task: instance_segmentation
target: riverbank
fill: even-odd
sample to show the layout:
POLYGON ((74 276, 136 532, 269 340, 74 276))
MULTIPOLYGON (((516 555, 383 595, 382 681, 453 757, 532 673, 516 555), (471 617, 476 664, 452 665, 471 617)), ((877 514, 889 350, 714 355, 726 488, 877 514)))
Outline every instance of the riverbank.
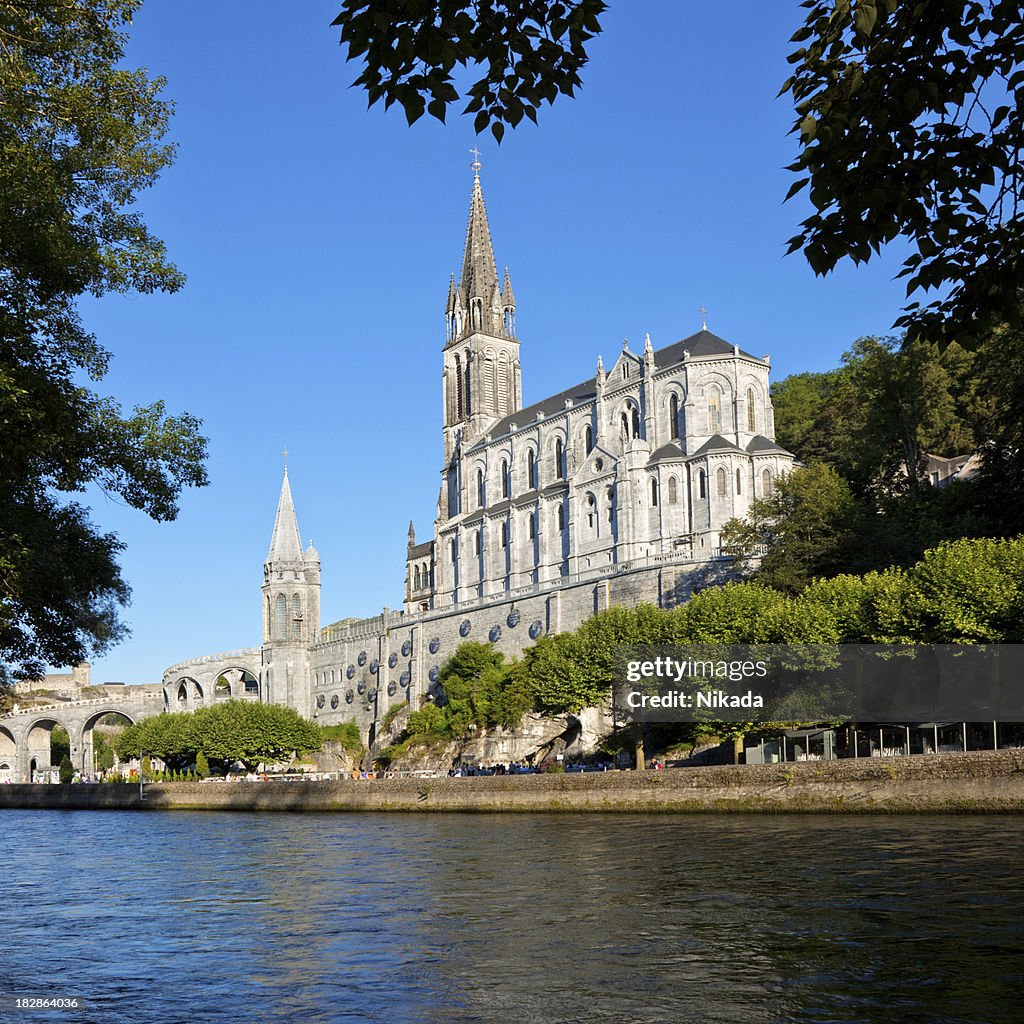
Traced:
POLYGON ((230 782, 146 784, 141 798, 138 785, 0 785, 0 809, 134 810, 335 811, 476 812, 606 812, 1017 813, 1024 812, 1024 750, 909 757, 645 771, 466 778, 350 780, 327 782, 230 782))

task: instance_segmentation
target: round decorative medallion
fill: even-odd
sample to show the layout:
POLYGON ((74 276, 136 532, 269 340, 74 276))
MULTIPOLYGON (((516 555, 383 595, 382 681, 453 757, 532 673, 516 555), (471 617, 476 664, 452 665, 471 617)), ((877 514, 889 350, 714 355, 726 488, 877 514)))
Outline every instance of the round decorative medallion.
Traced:
POLYGON ((529 628, 529 635, 531 639, 537 639, 543 632, 543 623, 539 620, 535 620, 529 628))
POLYGON ((389 657, 388 662, 388 666, 393 669, 397 666, 398 660, 398 656, 396 653, 392 653, 389 657))
POLYGON ((520 623, 520 614, 518 610, 513 609, 508 615, 506 621, 509 628, 514 628, 520 623))
POLYGON ((600 472, 603 468, 603 461, 600 457, 594 460, 594 468, 596 472, 600 472))
POLYGON ((431 683, 436 683, 438 679, 439 675, 439 670, 437 666, 432 666, 428 673, 428 677, 431 683))
POLYGON ((392 680, 388 685, 387 690, 388 695, 392 697, 396 694, 398 688, 396 683, 392 680))
POLYGON ((468 636, 472 628, 472 624, 469 619, 465 619, 460 625, 459 630, 459 634, 464 638, 468 636))
POLYGON ((407 657, 411 654, 412 648, 412 644, 411 640, 407 640, 402 644, 401 652, 403 657, 407 657))
POLYGON ((496 624, 497 625, 492 626, 489 632, 488 636, 491 643, 496 643, 501 635, 501 626, 496 624))
POLYGON ((355 668, 353 665, 349 665, 346 670, 346 675, 348 679, 352 679, 355 674, 355 668))
POLYGON ((361 651, 357 659, 358 665, 361 667, 365 665, 367 660, 367 655, 365 651, 361 651))
POLYGON ((358 693, 361 695, 365 694, 367 688, 366 683, 361 681, 358 685, 357 688, 358 693))
POLYGON ((376 700, 377 694, 378 693, 377 689, 371 689, 367 695, 367 700, 371 702, 376 700))
POLYGON ((322 694, 318 695, 316 700, 316 704, 318 708, 323 708, 325 704, 325 696, 322 694))
POLYGON ((345 695, 345 700, 347 704, 351 704, 354 699, 354 693, 350 688, 345 695))
POLYGON ((407 687, 410 683, 411 679, 411 675, 409 671, 406 671, 401 674, 400 679, 400 683, 403 688, 407 687))
POLYGON ((428 645, 428 649, 431 654, 436 654, 440 647, 440 642, 439 638, 435 637, 430 640, 428 645))
POLYGON ((334 694, 331 699, 331 709, 337 709, 340 703, 338 695, 334 694))
POLYGON ((376 674, 379 669, 379 663, 377 659, 372 659, 369 665, 369 670, 371 674, 376 674))

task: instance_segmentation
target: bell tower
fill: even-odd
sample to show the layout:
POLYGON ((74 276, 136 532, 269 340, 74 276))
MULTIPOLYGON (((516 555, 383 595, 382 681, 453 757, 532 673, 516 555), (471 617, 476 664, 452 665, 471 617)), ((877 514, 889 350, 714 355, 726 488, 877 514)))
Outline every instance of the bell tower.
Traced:
POLYGON ((474 149, 473 182, 462 272, 458 284, 452 274, 448 292, 443 372, 445 466, 449 467, 457 449, 476 439, 499 419, 521 408, 521 379, 518 340, 516 330, 516 307, 509 272, 505 267, 503 288, 499 282, 480 178, 479 150, 474 149))
POLYGON ((268 702, 290 705, 307 718, 311 713, 311 695, 308 648, 318 640, 320 628, 320 556, 312 544, 303 552, 286 466, 280 494, 269 553, 265 562, 262 596, 264 685, 263 696, 268 702))

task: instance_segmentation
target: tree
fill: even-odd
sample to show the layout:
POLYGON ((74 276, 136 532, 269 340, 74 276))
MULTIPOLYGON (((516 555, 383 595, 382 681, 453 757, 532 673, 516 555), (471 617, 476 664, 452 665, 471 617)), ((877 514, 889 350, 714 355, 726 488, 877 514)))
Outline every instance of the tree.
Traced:
POLYGON ((211 707, 201 708, 192 715, 192 736, 196 751, 201 748, 210 762, 218 763, 225 770, 238 761, 252 772, 261 762, 276 763, 287 759, 297 751, 315 751, 320 749, 322 742, 320 730, 290 707, 239 700, 230 700, 211 707))
POLYGON ((65 753, 59 764, 58 774, 59 780, 61 784, 68 784, 72 781, 74 774, 74 769, 69 755, 65 753))
POLYGON ((789 191, 791 196, 805 189, 815 209, 790 242, 790 252, 802 249, 815 272, 825 274, 847 256, 860 264, 897 237, 909 240, 915 251, 902 264, 908 295, 935 289, 945 293, 925 306, 911 301, 898 322, 912 338, 976 340, 999 321, 1019 324, 1019 298, 1024 287, 1024 180, 1019 156, 1024 142, 1024 30, 1018 2, 998 0, 807 0, 805 23, 791 40, 799 45, 788 57, 795 71, 781 89, 794 100, 800 153, 789 169, 800 176, 789 191))
POLYGON ((0 2, 0 417, 0 657, 16 663, 22 675, 41 676, 45 664, 68 665, 100 652, 125 634, 117 613, 130 594, 116 563, 121 542, 97 529, 82 506, 66 498, 93 485, 159 521, 174 519, 181 488, 205 484, 205 441, 194 416, 168 414, 160 401, 125 414, 115 401, 90 390, 105 375, 110 357, 81 322, 76 303, 84 293, 175 291, 184 280, 132 205, 173 157, 173 147, 162 143, 171 107, 161 96, 163 81, 123 67, 126 28, 142 0, 81 0, 73 4, 0 2))
POLYGON ((585 44, 601 31, 599 17, 608 6, 601 0, 443 0, 411 4, 406 0, 344 0, 342 10, 332 24, 341 27, 341 43, 348 45, 348 60, 362 58, 363 71, 353 84, 366 88, 371 106, 382 99, 386 109, 398 101, 411 125, 426 111, 443 122, 450 104, 460 100, 453 73, 456 68, 477 67, 480 77, 465 91, 469 101, 464 112, 475 114, 474 126, 478 134, 489 127, 499 143, 507 126, 516 127, 524 116, 535 122, 541 101, 552 103, 559 94, 572 96, 581 83, 579 73, 587 60, 585 44))
POLYGON ((210 769, 208 761, 202 750, 197 752, 195 760, 195 772, 197 777, 201 780, 210 776, 210 769))

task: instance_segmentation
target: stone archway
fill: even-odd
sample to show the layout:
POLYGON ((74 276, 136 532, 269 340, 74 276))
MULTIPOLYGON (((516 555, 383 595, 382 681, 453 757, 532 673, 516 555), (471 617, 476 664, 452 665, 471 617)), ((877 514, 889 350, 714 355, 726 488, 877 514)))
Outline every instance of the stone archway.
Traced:
MULTIPOLYGON (((28 781, 37 781, 36 774, 58 769, 59 765, 52 762, 51 751, 51 735, 54 727, 67 728, 55 718, 47 717, 40 717, 29 724, 22 734, 22 743, 28 763, 28 781)), ((70 731, 66 730, 71 741, 71 759, 74 764, 74 740, 70 731)))
POLYGON ((239 666, 235 666, 226 669, 219 673, 215 681, 215 696, 219 699, 260 699, 260 687, 258 678, 250 671, 239 666))
POLYGON ((4 727, 0 725, 0 783, 14 781, 16 775, 17 753, 17 743, 12 733, 4 727))
POLYGON ((117 759, 112 750, 114 736, 124 727, 136 724, 134 719, 122 710, 104 710, 89 716, 83 723, 81 733, 81 761, 76 765, 84 774, 95 775, 116 765, 117 759), (107 764, 112 756, 114 761, 107 764))

